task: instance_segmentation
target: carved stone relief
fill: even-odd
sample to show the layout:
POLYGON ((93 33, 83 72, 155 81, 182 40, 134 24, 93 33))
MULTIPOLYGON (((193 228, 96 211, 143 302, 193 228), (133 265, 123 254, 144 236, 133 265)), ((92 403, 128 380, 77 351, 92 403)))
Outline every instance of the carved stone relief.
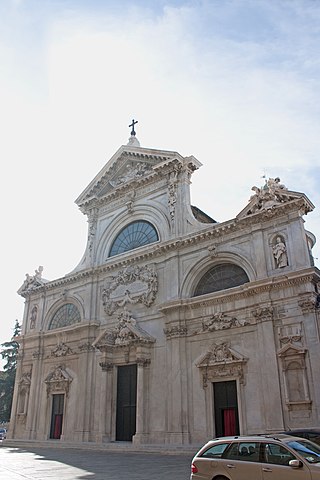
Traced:
POLYGON ((68 397, 71 382, 73 380, 70 374, 68 373, 63 365, 60 365, 53 370, 47 377, 45 381, 47 389, 47 397, 52 393, 57 392, 64 392, 68 397))
POLYGON ((97 348, 102 351, 111 346, 115 347, 120 346, 125 346, 139 344, 150 344, 155 342, 155 339, 140 327, 132 316, 129 311, 125 310, 120 312, 117 319, 118 321, 117 325, 112 329, 108 329, 103 332, 93 344, 97 348))
POLYGON ((127 196, 126 205, 128 213, 132 213, 133 211, 134 199, 136 194, 135 190, 132 190, 127 196))
POLYGON ((210 257, 215 258, 213 257, 217 257, 218 253, 217 248, 218 250, 218 245, 214 244, 208 247, 208 252, 210 256, 210 257))
POLYGON ((207 319, 203 320, 202 324, 202 328, 200 332, 208 331, 208 332, 227 329, 234 327, 239 327, 244 326, 249 324, 250 322, 245 320, 239 321, 236 317, 231 317, 223 313, 216 313, 207 319))
POLYGON ((257 322, 272 320, 274 312, 273 307, 269 306, 265 307, 259 307, 257 308, 251 312, 253 316, 257 322))
POLYGON ((80 352, 87 352, 94 351, 95 349, 92 344, 92 342, 86 342, 79 345, 78 348, 80 352))
POLYGON ((94 241, 96 233, 97 225, 97 213, 98 213, 97 209, 92 209, 89 214, 88 217, 88 221, 89 225, 88 230, 88 247, 90 256, 92 256, 93 252, 94 241))
POLYGON ((168 191, 168 200, 169 212, 171 220, 172 221, 174 221, 175 215, 175 207, 177 199, 177 185, 178 169, 175 169, 174 171, 169 174, 168 191))
POLYGON ((131 304, 141 303, 148 307, 154 302, 158 288, 157 274, 156 274, 154 265, 139 266, 130 265, 121 270, 120 270, 116 276, 109 277, 102 292, 102 300, 104 309, 106 314, 111 315, 114 313, 117 308, 126 306, 128 303, 131 304))
POLYGON ((317 299, 316 296, 311 296, 308 298, 302 299, 298 302, 299 306, 300 307, 303 314, 305 314, 315 312, 317 303, 317 299))
POLYGON ((207 352, 201 356, 196 362, 196 366, 201 370, 203 377, 203 388, 207 387, 209 381, 213 381, 219 378, 224 377, 239 378, 240 383, 244 384, 244 366, 247 361, 247 359, 242 356, 231 348, 229 342, 224 342, 220 344, 213 344, 207 352))
POLYGON ((24 282, 18 291, 18 294, 22 295, 22 296, 28 292, 40 286, 45 285, 43 284, 47 282, 42 278, 43 266, 39 266, 35 271, 34 275, 32 275, 26 274, 26 278, 24 282))
POLYGON ((173 326, 169 326, 165 328, 164 327, 164 332, 167 338, 167 339, 181 337, 186 336, 188 331, 186 326, 175 325, 173 326))
POLYGON ((113 187, 116 187, 124 184, 132 180, 136 180, 146 175, 152 171, 152 166, 145 163, 137 162, 139 163, 128 163, 126 166, 126 171, 120 176, 114 179, 109 182, 113 187))
POLYGON ((70 347, 64 343, 63 342, 59 342, 55 348, 51 350, 51 356, 55 357, 59 357, 69 355, 74 353, 70 347))

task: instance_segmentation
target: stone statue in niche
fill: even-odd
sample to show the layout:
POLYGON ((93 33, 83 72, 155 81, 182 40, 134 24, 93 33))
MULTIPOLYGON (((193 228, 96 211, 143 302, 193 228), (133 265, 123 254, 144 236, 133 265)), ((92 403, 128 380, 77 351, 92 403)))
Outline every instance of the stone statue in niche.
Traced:
POLYGON ((277 268, 282 268, 288 266, 288 259, 286 246, 282 238, 278 236, 276 239, 276 244, 272 247, 273 255, 274 256, 277 268))
POLYGON ((35 305, 32 309, 30 319, 30 329, 34 329, 36 324, 37 317, 38 311, 38 307, 35 305))

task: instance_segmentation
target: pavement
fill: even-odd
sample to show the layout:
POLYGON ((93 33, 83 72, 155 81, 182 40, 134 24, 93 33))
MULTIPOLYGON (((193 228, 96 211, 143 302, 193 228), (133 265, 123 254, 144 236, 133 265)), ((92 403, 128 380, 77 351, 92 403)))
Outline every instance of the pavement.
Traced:
POLYGON ((4 441, 0 445, 0 477, 9 480, 152 480, 189 480, 191 460, 196 451, 180 450, 174 447, 170 451, 155 447, 145 451, 141 448, 136 450, 130 449, 130 445, 114 445, 114 448, 101 449, 60 445, 54 443, 50 445, 46 442, 41 446, 35 443, 24 443, 19 445, 4 441))

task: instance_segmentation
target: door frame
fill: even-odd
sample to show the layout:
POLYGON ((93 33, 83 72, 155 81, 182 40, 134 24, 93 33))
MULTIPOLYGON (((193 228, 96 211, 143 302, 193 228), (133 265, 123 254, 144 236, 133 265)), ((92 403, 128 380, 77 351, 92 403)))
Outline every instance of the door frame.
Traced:
MULTIPOLYGON (((137 429, 137 401, 138 379, 138 366, 135 362, 130 364, 122 365, 117 365, 116 385, 115 406, 115 415, 114 424, 115 426, 114 431, 114 435, 115 441, 132 441, 137 429), (117 438, 119 416, 118 418, 119 410, 119 402, 118 404, 119 398, 119 368, 125 368, 125 367, 135 367, 135 401, 134 408, 135 416, 134 420, 135 426, 135 430, 132 434, 131 439, 121 439, 117 438)), ((132 368, 132 372, 134 369, 132 368)))
POLYGON ((213 383, 233 381, 237 382, 236 383, 238 412, 239 430, 242 435, 246 428, 246 416, 244 411, 242 407, 242 384, 239 378, 231 377, 226 377, 214 379, 215 378, 211 378, 207 385, 204 389, 205 393, 206 417, 206 423, 207 427, 206 436, 211 438, 216 436, 215 422, 214 399, 213 387, 213 383))

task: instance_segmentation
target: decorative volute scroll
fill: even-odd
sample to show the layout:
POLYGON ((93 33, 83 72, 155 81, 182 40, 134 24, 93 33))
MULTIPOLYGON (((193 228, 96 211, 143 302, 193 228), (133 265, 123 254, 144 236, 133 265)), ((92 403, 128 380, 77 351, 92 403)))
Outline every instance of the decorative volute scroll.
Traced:
POLYGON ((299 199, 303 200, 303 213, 307 213, 313 210, 314 206, 304 194, 297 192, 289 191, 286 186, 280 183, 280 177, 269 178, 262 187, 253 186, 251 190, 255 193, 250 197, 248 205, 237 215, 238 219, 263 211, 267 213, 272 212, 275 207, 282 205, 291 201, 299 199))
POLYGON ((129 311, 125 310, 118 315, 118 322, 115 328, 111 329, 106 329, 92 344, 101 351, 105 351, 109 348, 138 345, 151 344, 155 342, 155 338, 150 335, 140 327, 138 325, 136 321, 132 316, 129 311))
POLYGON ((244 366, 247 361, 247 359, 231 348, 229 342, 224 342, 220 344, 213 344, 210 349, 200 356, 195 363, 202 373, 203 377, 203 388, 207 387, 208 382, 212 382, 222 377, 239 378, 240 383, 244 384, 244 366))
POLYGON ((111 315, 115 312, 117 308, 123 307, 129 304, 134 304, 141 303, 148 307, 154 302, 158 288, 158 283, 157 276, 154 265, 137 266, 129 265, 118 272, 116 276, 109 277, 102 292, 102 300, 104 309, 107 315, 111 315))
POLYGON ((66 370, 64 366, 60 365, 53 370, 47 377, 45 381, 47 389, 47 393, 48 397, 51 393, 61 392, 65 393, 68 397, 71 382, 73 380, 70 374, 66 370))

